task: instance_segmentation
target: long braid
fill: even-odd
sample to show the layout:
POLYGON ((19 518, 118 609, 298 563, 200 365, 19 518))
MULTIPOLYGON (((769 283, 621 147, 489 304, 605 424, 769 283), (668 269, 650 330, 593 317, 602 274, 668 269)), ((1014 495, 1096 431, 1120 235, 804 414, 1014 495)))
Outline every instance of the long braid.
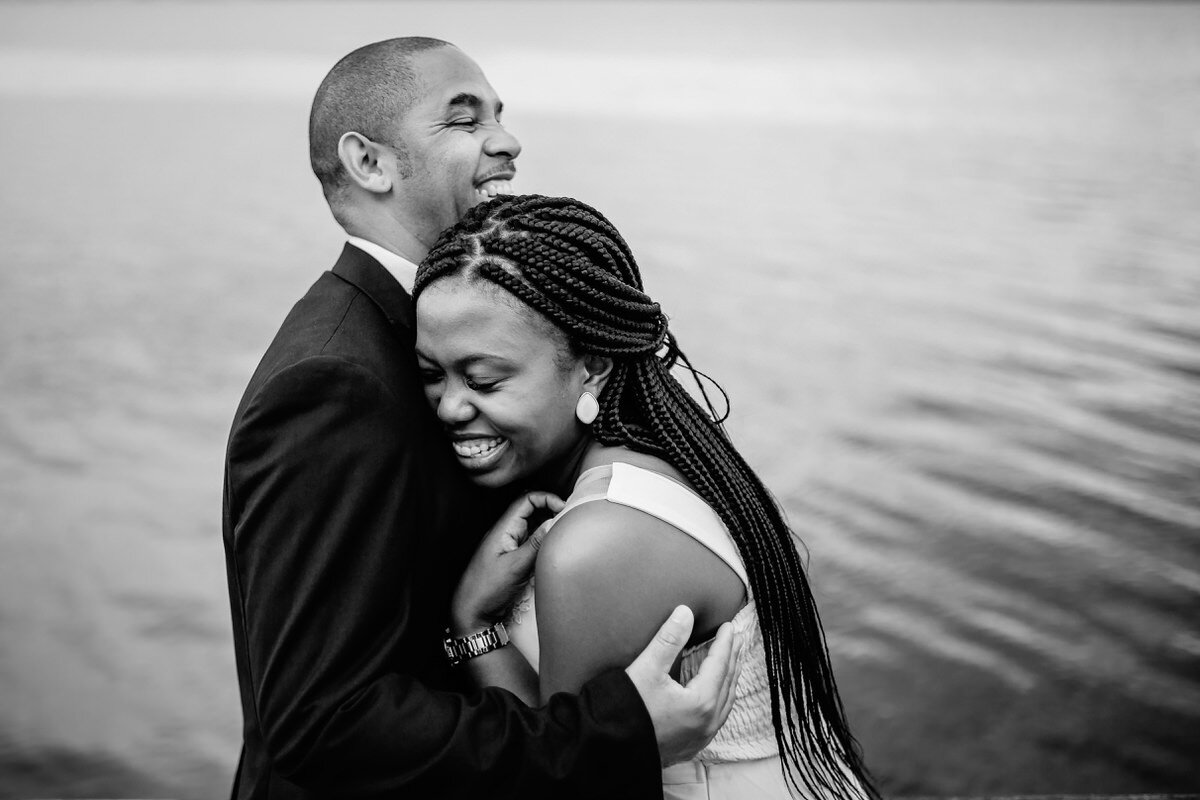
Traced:
POLYGON ((601 444, 626 447, 662 458, 675 466, 719 515, 735 542, 747 570, 763 636, 774 730, 789 783, 846 800, 859 797, 858 784, 877 797, 847 725, 832 671, 818 610, 792 534, 776 501, 728 439, 705 393, 706 412, 668 371, 682 356, 658 304, 645 295, 635 260, 623 238, 600 213, 577 200, 530 195, 498 198, 471 209, 462 221, 441 236, 417 272, 414 296, 438 278, 464 273, 477 275, 507 290, 562 329, 576 352, 609 356, 615 361, 590 432, 601 444))

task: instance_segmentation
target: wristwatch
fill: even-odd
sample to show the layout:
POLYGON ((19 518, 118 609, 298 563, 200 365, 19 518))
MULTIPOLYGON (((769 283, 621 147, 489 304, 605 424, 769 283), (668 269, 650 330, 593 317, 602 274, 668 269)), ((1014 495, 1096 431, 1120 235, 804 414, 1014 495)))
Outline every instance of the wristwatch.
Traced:
POLYGON ((443 643, 444 651, 452 666, 456 666, 461 663, 505 646, 509 643, 509 637, 503 622, 498 622, 489 628, 461 637, 451 637, 448 629, 443 643))

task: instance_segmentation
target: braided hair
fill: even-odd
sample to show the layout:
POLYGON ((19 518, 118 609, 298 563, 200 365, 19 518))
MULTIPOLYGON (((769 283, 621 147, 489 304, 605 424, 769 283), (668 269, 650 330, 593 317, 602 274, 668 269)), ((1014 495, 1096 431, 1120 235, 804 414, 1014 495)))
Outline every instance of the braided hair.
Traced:
POLYGON ((453 276, 481 278, 504 288, 565 332, 573 353, 610 356, 615 364, 600 399, 600 413, 590 427, 592 436, 604 445, 621 446, 662 458, 679 470, 719 515, 735 542, 747 570, 764 640, 773 726, 789 783, 799 789, 797 778, 813 793, 847 799, 861 797, 860 786, 877 798, 847 724, 832 671, 820 619, 793 536, 775 500, 729 440, 706 395, 706 412, 668 371, 678 361, 687 362, 669 330, 662 308, 645 294, 635 259, 618 231, 596 210, 574 199, 527 195, 499 197, 471 209, 460 222, 442 234, 422 263, 415 278, 414 298, 436 280, 453 276))

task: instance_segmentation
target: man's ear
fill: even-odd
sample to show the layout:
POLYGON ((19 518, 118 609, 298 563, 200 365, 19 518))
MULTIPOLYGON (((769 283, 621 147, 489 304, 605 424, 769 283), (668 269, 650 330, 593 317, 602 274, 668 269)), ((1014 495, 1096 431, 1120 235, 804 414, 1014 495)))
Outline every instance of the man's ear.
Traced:
POLYGON ((585 372, 585 378, 583 386, 583 391, 588 391, 599 398, 610 376, 614 366, 613 358, 607 356, 593 355, 588 355, 583 357, 583 364, 585 372))
POLYGON ((338 143, 338 156, 351 181, 366 191, 377 194, 386 193, 392 189, 394 167, 392 163, 394 156, 390 149, 372 141, 361 134, 351 131, 343 134, 338 143))

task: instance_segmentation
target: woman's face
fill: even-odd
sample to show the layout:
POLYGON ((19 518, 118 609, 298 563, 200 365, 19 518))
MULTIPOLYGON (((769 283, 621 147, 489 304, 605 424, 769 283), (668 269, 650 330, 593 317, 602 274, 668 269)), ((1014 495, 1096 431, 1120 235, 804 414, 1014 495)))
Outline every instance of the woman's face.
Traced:
POLYGON ((534 479, 547 488, 557 486, 564 477, 561 473, 587 445, 587 430, 575 417, 575 406, 583 390, 599 396, 607 370, 593 370, 598 359, 571 356, 563 333, 500 288, 484 282, 450 278, 428 285, 417 302, 417 352, 427 397, 447 431, 460 464, 477 484, 494 488, 534 479))

